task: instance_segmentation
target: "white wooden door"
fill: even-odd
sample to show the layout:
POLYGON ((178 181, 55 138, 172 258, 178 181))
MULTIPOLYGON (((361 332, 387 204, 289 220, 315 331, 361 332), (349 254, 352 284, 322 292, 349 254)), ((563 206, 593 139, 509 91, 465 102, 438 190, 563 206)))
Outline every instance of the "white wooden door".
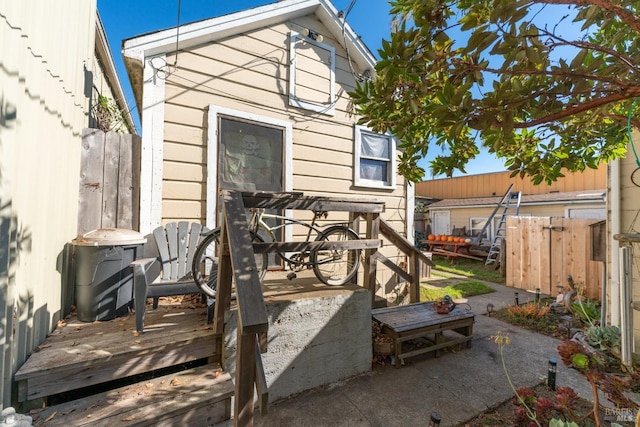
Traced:
POLYGON ((432 229, 432 233, 436 235, 450 235, 450 211, 434 211, 432 214, 432 222, 433 226, 432 229))

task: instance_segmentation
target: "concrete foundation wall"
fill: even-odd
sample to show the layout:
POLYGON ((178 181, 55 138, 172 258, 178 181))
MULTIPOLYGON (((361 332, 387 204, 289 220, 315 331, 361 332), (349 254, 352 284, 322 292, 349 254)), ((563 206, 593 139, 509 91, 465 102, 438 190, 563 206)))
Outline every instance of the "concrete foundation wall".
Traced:
MULTIPOLYGON (((266 304, 269 319, 268 352, 262 355, 269 391, 269 400, 272 402, 315 387, 336 382, 370 370, 372 357, 371 322, 370 296, 367 291, 361 290, 290 301, 279 301, 266 304)), ((227 359, 225 369, 235 376, 235 367, 237 311, 232 310, 227 313, 225 346, 227 359)))

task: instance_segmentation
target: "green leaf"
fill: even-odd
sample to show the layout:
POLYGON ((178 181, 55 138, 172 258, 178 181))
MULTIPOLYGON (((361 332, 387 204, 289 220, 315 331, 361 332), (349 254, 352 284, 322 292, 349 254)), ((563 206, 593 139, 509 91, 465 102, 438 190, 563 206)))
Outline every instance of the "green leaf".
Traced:
POLYGON ((586 369, 589 365, 589 358, 585 355, 581 353, 575 353, 571 358, 571 363, 575 368, 580 369, 586 369))
POLYGON ((578 427, 580 426, 576 423, 572 421, 567 421, 556 419, 554 418, 549 421, 549 427, 578 427))
MULTIPOLYGON (((502 159, 514 174, 531 176, 534 183, 552 182, 568 171, 580 171, 626 155, 626 119, 633 96, 640 90, 640 75, 634 68, 640 55, 640 33, 623 19, 612 19, 598 7, 576 2, 570 5, 545 3, 545 19, 541 22, 537 3, 526 0, 463 0, 448 3, 432 0, 397 0, 392 2, 392 18, 400 23, 382 44, 374 82, 355 89, 352 98, 356 112, 362 116, 361 123, 394 132, 409 156, 399 170, 408 179, 416 179, 417 161, 412 157, 425 154, 433 144, 446 148, 451 155, 434 163, 434 170, 450 175, 455 169, 463 170, 470 157, 471 147, 485 146, 502 159), (473 128, 478 138, 471 140, 469 133, 473 128)), ((634 17, 640 15, 640 2, 625 0, 623 8, 634 17)), ((635 124, 640 120, 640 107, 634 114, 635 124)))

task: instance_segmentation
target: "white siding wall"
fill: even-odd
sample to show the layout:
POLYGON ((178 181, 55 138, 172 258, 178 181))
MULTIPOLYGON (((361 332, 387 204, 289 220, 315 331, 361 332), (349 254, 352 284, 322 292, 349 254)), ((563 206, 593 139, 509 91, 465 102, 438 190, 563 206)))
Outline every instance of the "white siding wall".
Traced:
MULTIPOLYGON (((546 217, 565 217, 568 209, 573 208, 577 209, 586 206, 596 211, 604 211, 606 205, 589 204, 583 205, 579 204, 557 203, 540 205, 520 205, 519 211, 519 215, 523 216, 546 217)), ((470 218, 488 218, 496 207, 451 207, 449 208, 432 208, 431 212, 432 218, 435 211, 444 210, 450 212, 450 229, 466 227, 466 231, 469 232, 470 222, 470 218)), ((491 230, 494 234, 503 211, 501 207, 495 214, 491 230)), ((590 218, 598 218, 599 212, 591 214, 590 218)), ((513 210, 510 208, 508 214, 514 214, 513 210)))
POLYGON ((77 217, 81 130, 86 126, 88 102, 85 96, 84 66, 91 67, 94 48, 96 0, 66 0, 62 3, 43 0, 0 0, 0 111, 3 116, 0 120, 0 254, 0 340, 2 386, 0 390, 0 401, 3 407, 11 403, 11 377, 30 352, 52 330, 60 316, 61 300, 61 282, 59 258, 65 244, 75 237, 77 217))
MULTIPOLYGON (((626 158, 620 160, 620 233, 640 234, 640 197, 640 175, 634 154, 629 146, 626 158), (636 171, 634 177, 635 183, 631 180, 632 174, 636 171)), ((640 244, 632 243, 633 253, 633 271, 631 272, 633 279, 633 284, 632 295, 633 301, 640 301, 640 244)), ((636 354, 640 352, 638 345, 640 341, 640 311, 633 311, 634 338, 635 346, 631 349, 636 354)), ((637 151, 638 143, 640 140, 640 132, 634 131, 633 138, 637 151)), ((611 278, 611 283, 615 286, 620 282, 618 278, 611 278)), ((611 275, 612 268, 609 266, 608 270, 611 275)), ((608 312, 613 314, 613 309, 608 312)), ((622 241, 619 246, 623 246, 622 241)), ((611 301, 612 305, 616 302, 611 301)), ((608 258, 611 259, 611 253, 608 258)))

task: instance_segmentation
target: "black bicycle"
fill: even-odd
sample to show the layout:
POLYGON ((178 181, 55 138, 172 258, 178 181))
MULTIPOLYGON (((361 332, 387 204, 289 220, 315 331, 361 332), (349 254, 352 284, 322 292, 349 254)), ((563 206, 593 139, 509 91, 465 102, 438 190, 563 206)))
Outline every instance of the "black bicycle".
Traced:
MULTIPOLYGON (((357 273, 360 263, 361 249, 311 249, 295 252, 276 252, 279 259, 283 260, 286 268, 290 270, 289 279, 295 278, 295 273, 307 269, 313 269, 315 276, 323 283, 330 285, 342 285, 351 281, 357 273)), ((358 234, 345 223, 334 223, 318 225, 317 220, 327 218, 327 212, 315 210, 313 220, 309 223, 285 216, 267 213, 262 209, 254 208, 249 210, 251 214, 249 221, 249 229, 253 242, 278 241, 277 234, 287 227, 302 226, 307 229, 305 241, 309 242, 314 236, 316 241, 336 241, 359 240, 358 234), (264 219, 272 220, 276 225, 271 226, 264 219)), ((203 234, 204 237, 196 250, 192 266, 193 277, 204 293, 215 298, 217 283, 218 258, 220 243, 220 229, 217 228, 203 234)), ((260 279, 263 279, 268 267, 268 253, 256 253, 255 260, 260 279)))

